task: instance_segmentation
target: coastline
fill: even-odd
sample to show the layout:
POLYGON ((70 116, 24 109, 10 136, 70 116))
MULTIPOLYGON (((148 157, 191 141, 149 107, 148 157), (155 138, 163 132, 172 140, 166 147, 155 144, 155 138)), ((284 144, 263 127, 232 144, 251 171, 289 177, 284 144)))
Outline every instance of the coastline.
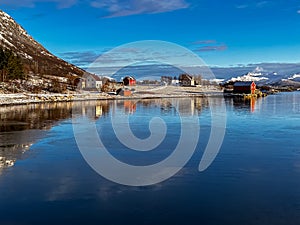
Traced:
POLYGON ((201 97, 223 97, 223 91, 218 89, 214 87, 207 86, 203 87, 190 87, 168 86, 162 86, 154 88, 147 86, 136 86, 132 88, 132 96, 111 95, 106 93, 97 92, 83 92, 79 93, 59 94, 52 93, 42 94, 21 93, 9 94, 0 94, 0 106, 17 105, 56 102, 88 101, 95 100, 125 100, 144 99, 167 98, 178 98, 201 97))

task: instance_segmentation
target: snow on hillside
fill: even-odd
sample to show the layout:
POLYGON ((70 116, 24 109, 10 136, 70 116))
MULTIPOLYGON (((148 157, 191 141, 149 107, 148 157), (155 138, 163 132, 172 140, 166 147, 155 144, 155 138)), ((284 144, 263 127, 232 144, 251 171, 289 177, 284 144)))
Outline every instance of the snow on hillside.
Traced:
POLYGON ((264 75, 266 75, 268 74, 265 74, 263 68, 259 67, 257 67, 254 71, 250 72, 249 72, 246 74, 241 76, 230 78, 232 79, 227 80, 227 82, 234 82, 241 81, 245 82, 246 81, 250 81, 261 82, 261 81, 265 82, 269 80, 269 78, 264 75))
POLYGON ((295 74, 291 76, 286 79, 283 80, 290 80, 300 82, 300 74, 295 74))

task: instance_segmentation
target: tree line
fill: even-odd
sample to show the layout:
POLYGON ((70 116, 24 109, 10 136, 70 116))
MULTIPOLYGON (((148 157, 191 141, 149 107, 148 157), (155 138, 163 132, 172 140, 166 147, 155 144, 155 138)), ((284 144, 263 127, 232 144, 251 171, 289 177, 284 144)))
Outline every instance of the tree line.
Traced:
POLYGON ((18 79, 25 79, 25 75, 23 65, 20 57, 12 52, 11 50, 4 49, 0 47, 0 81, 4 82, 7 81, 18 79))

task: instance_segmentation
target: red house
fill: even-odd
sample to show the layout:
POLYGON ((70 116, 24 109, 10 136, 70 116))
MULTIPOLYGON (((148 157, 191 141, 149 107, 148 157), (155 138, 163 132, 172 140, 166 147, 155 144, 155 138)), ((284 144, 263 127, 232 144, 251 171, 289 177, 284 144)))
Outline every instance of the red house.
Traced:
POLYGON ((136 85, 136 81, 134 77, 130 76, 128 76, 123 79, 123 84, 126 86, 135 86, 136 85))
POLYGON ((233 86, 234 90, 233 88, 233 93, 248 94, 255 94, 256 89, 256 85, 254 81, 250 81, 248 82, 235 82, 233 86))

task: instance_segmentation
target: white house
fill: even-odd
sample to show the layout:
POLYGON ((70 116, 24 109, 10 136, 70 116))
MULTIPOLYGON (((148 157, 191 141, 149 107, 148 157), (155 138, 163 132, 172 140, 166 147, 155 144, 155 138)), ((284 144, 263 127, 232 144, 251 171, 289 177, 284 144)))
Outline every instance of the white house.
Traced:
POLYGON ((99 76, 93 74, 87 73, 86 72, 83 76, 82 83, 82 89, 96 89, 100 90, 102 86, 102 81, 99 76))

